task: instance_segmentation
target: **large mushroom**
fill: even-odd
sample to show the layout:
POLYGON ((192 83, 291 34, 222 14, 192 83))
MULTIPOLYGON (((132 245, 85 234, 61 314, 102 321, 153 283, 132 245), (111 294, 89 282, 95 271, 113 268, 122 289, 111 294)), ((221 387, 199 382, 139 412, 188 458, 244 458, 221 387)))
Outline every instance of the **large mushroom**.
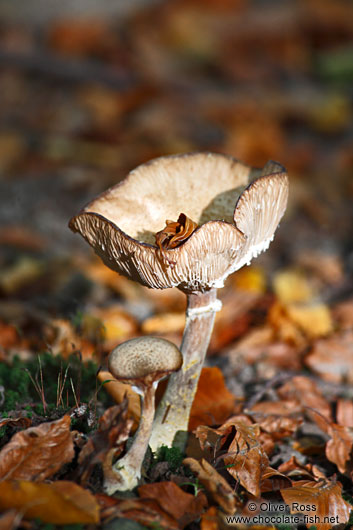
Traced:
POLYGON ((270 162, 261 170, 255 169, 241 163, 231 156, 209 153, 193 153, 158 158, 136 168, 121 182, 93 200, 70 221, 70 228, 84 237, 108 267, 148 287, 161 289, 176 287, 185 292, 187 297, 186 324, 181 347, 184 360, 182 369, 171 376, 165 393, 156 414, 150 446, 154 449, 163 444, 171 445, 177 430, 187 430, 190 411, 213 326, 215 313, 222 306, 216 297, 216 289, 222 286, 227 276, 249 262, 261 252, 267 249, 286 207, 288 194, 288 179, 284 168, 276 162, 270 162))
POLYGON ((104 486, 107 493, 111 494, 118 490, 130 490, 136 486, 141 475, 141 468, 150 438, 155 410, 155 394, 158 381, 181 368, 182 362, 182 354, 174 344, 165 339, 147 336, 129 340, 121 344, 111 352, 108 361, 109 372, 119 381, 133 385, 134 390, 141 396, 141 419, 132 446, 122 459, 118 460, 113 467, 113 472, 106 478, 104 486))

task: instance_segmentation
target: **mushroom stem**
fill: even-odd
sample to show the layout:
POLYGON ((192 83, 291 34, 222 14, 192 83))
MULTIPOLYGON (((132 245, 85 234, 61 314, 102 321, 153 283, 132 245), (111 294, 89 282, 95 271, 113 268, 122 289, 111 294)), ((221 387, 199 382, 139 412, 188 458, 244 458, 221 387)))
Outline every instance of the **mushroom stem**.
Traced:
POLYGON ((187 295, 187 301, 186 322, 181 347, 183 362, 181 369, 170 376, 167 388, 156 412, 150 444, 154 452, 162 445, 171 446, 177 431, 187 431, 191 408, 197 387, 199 378, 206 354, 214 324, 215 314, 220 308, 222 304, 216 299, 217 289, 212 289, 203 293, 193 293, 187 295))
POLYGON ((106 494, 111 495, 117 491, 131 490, 136 487, 141 476, 141 470, 144 458, 147 450, 152 428, 153 420, 155 409, 155 401, 156 383, 145 387, 143 393, 141 393, 141 416, 140 423, 131 447, 123 458, 119 459, 113 466, 113 471, 117 481, 114 481, 110 478, 105 482, 104 487, 106 494))

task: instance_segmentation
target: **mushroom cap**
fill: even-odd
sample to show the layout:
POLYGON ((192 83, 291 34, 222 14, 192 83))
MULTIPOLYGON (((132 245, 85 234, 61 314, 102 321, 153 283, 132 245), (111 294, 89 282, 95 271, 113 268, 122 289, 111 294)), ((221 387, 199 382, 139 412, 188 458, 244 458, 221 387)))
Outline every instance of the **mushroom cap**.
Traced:
POLYGON ((284 168, 279 163, 269 162, 262 171, 250 167, 227 155, 208 153, 191 153, 157 158, 136 168, 121 182, 96 198, 70 220, 70 228, 84 237, 108 267, 142 284, 152 288, 178 287, 185 292, 205 291, 214 287, 221 287, 227 276, 247 263, 260 252, 267 249, 286 207, 288 195, 288 179, 284 168), (155 233, 164 228, 166 219, 177 220, 181 212, 200 225, 189 238, 176 248, 165 250, 163 257, 154 242, 155 233), (258 178, 249 184, 254 177, 258 178))
POLYGON ((115 378, 128 383, 137 385, 150 382, 156 381, 181 368, 183 358, 181 353, 177 346, 168 340, 156 337, 148 336, 131 339, 117 346, 109 355, 108 364, 109 370, 115 378))

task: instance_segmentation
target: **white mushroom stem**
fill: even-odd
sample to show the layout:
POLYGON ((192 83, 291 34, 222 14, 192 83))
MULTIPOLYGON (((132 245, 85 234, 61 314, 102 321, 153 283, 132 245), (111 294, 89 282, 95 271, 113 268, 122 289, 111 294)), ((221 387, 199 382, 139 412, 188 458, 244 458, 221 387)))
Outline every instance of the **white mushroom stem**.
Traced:
POLYGON ((155 409, 155 395, 157 382, 145 387, 144 392, 139 392, 141 396, 141 416, 140 423, 131 447, 123 458, 119 459, 113 466, 113 472, 116 477, 116 482, 110 478, 105 482, 104 487, 106 494, 111 495, 117 491, 131 490, 137 486, 141 475, 142 464, 147 450, 152 428, 153 420, 155 409))
POLYGON ((164 395, 158 407, 153 425, 153 429, 150 441, 151 448, 154 452, 162 445, 171 446, 177 431, 187 431, 191 407, 195 396, 199 378, 206 354, 214 324, 215 314, 220 308, 222 304, 216 299, 217 289, 213 289, 204 293, 187 294, 187 303, 186 322, 182 341, 181 350, 183 357, 183 364, 180 370, 171 375, 164 395))

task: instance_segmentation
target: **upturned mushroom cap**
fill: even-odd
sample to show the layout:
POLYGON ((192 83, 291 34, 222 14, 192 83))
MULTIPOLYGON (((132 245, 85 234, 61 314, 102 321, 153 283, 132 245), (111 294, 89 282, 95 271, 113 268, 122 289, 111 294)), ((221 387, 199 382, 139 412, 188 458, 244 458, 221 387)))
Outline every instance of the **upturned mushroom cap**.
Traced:
POLYGON ((221 287, 226 277, 247 263, 260 252, 267 249, 286 207, 288 194, 288 180, 284 168, 276 162, 268 163, 261 172, 239 162, 231 156, 208 153, 191 153, 191 154, 162 157, 151 161, 136 168, 120 183, 99 196, 90 203, 77 215, 72 218, 69 225, 74 232, 79 232, 88 242, 108 267, 142 284, 152 288, 178 287, 185 292, 205 291, 214 287, 221 287), (176 221, 182 212, 200 226, 179 246, 165 251, 164 260, 154 242, 155 234, 163 228, 167 219, 176 221), (249 179, 259 177, 249 185, 249 179))
POLYGON ((138 386, 156 381, 179 369, 182 364, 182 355, 177 346, 165 339, 149 336, 131 339, 125 342, 116 347, 111 353, 109 357, 108 364, 109 370, 116 379, 138 386))

